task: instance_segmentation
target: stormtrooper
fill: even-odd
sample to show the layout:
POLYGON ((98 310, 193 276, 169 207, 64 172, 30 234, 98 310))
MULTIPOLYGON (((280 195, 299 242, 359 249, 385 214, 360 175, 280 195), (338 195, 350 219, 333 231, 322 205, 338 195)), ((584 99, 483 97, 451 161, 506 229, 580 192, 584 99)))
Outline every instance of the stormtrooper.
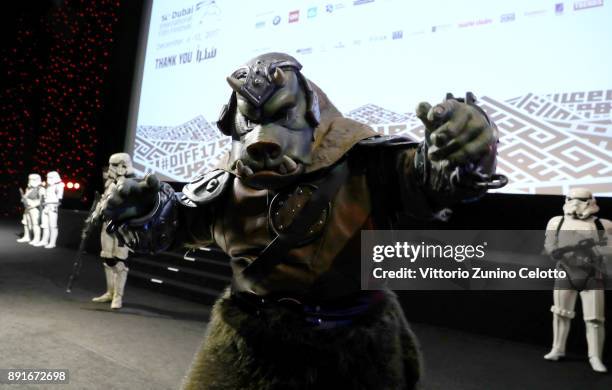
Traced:
POLYGON ((546 231, 545 249, 557 262, 557 268, 566 272, 567 278, 556 280, 551 311, 553 315, 553 343, 551 351, 543 357, 548 360, 556 361, 565 356, 566 343, 570 328, 571 321, 575 316, 574 308, 579 293, 581 299, 586 330, 589 362, 595 372, 607 372, 607 367, 601 362, 605 334, 604 295, 605 267, 603 263, 606 255, 612 254, 609 237, 612 237, 612 222, 595 216, 599 208, 590 190, 583 188, 572 188, 569 193, 563 207, 564 215, 553 217, 548 223, 546 231))
POLYGON ((51 171, 47 173, 46 182, 41 220, 42 236, 40 240, 31 242, 30 244, 38 247, 43 246, 48 249, 55 248, 58 234, 58 209, 63 197, 64 186, 57 171, 51 171))
POLYGON ((398 213, 406 213, 418 218, 434 218, 451 203, 477 199, 492 186, 501 184, 495 174, 497 130, 484 111, 477 106, 471 93, 461 100, 449 95, 440 105, 419 104, 417 114, 427 128, 424 142, 415 142, 403 137, 380 136, 370 127, 342 116, 323 91, 302 74, 300 62, 285 53, 269 53, 257 56, 226 78, 232 91, 216 125, 221 132, 232 139, 232 148, 215 169, 200 175, 178 193, 151 174, 140 181, 126 179, 111 195, 104 212, 113 220, 109 228, 137 252, 153 253, 173 246, 217 244, 229 256, 233 274, 232 284, 214 305, 204 344, 197 354, 183 386, 188 389, 290 389, 319 388, 413 389, 420 378, 420 350, 395 295, 388 290, 362 291, 360 283, 360 229, 390 228, 398 213))
MULTIPOLYGON (((100 239, 101 247, 100 257, 103 259, 103 264, 107 288, 106 292, 100 296, 92 298, 92 301, 102 303, 111 302, 111 309, 120 309, 122 306, 124 291, 129 269, 125 264, 125 260, 128 258, 129 250, 127 246, 121 245, 116 237, 107 233, 107 228, 110 221, 105 219, 102 224, 101 235, 100 239)), ((125 153, 117 153, 110 156, 108 168, 103 171, 104 186, 105 190, 94 213, 96 216, 100 214, 109 197, 117 187, 121 185, 126 178, 134 177, 132 163, 129 154, 125 153)))
POLYGON ((40 209, 42 202, 44 190, 40 175, 33 173, 28 176, 28 183, 26 191, 22 195, 22 202, 25 208, 22 220, 22 223, 24 227, 24 235, 16 242, 24 243, 33 241, 34 242, 39 242, 41 237, 40 222, 40 209))

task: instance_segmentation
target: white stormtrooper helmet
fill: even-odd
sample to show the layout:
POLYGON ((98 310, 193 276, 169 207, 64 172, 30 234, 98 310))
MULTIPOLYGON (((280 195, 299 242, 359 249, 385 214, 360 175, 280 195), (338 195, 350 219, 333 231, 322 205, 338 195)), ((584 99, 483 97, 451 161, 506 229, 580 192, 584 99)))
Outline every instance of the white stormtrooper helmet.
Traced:
POLYGON ((129 154, 125 153, 116 153, 110 156, 109 161, 108 177, 113 179, 117 179, 119 177, 125 176, 133 174, 133 168, 131 158, 129 154))
POLYGON ((567 196, 563 209, 565 214, 581 219, 585 219, 598 212, 599 208, 594 197, 593 196, 591 191, 585 188, 572 188, 567 196))
POLYGON ((51 171, 49 172, 48 172, 46 177, 48 186, 49 185, 52 185, 57 184, 61 182, 61 179, 57 171, 51 171))
POLYGON ((28 175, 28 188, 34 188, 40 186, 42 182, 41 177, 39 174, 34 174, 34 173, 28 175))

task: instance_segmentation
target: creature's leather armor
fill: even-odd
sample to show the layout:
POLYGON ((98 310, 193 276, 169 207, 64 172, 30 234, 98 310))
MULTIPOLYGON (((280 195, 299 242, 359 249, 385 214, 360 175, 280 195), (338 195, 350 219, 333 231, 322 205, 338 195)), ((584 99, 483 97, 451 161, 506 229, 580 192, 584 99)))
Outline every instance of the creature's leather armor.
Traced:
MULTIPOLYGON (((403 212, 422 218, 433 218, 439 210, 421 184, 423 172, 418 172, 420 160, 414 158, 422 145, 402 137, 374 137, 357 143, 338 164, 345 164, 346 178, 328 206, 322 210, 314 224, 308 228, 303 237, 269 273, 255 277, 245 277, 244 270, 277 235, 295 218, 313 190, 323 181, 328 170, 323 170, 304 175, 298 183, 279 191, 259 190, 248 187, 230 173, 218 170, 202 175, 184 187, 183 193, 174 193, 168 184, 163 184, 157 208, 149 215, 129 223, 126 233, 128 245, 140 252, 154 252, 165 248, 174 240, 199 245, 215 243, 230 256, 234 277, 233 287, 235 291, 249 291, 263 296, 269 294, 286 294, 316 301, 340 298, 360 291, 360 230, 365 229, 388 228, 393 216, 403 212)), ((474 190, 472 195, 480 195, 483 190, 474 190)))

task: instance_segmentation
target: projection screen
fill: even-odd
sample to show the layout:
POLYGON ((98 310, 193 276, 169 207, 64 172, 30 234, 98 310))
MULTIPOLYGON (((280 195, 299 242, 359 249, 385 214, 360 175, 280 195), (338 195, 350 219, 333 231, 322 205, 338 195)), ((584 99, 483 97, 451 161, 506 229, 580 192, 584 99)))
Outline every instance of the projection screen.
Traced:
POLYGON ((211 169, 228 149, 231 141, 217 130, 215 125, 221 106, 227 102, 231 91, 224 78, 252 57, 265 52, 278 51, 293 55, 303 66, 302 73, 322 88, 344 115, 369 125, 382 134, 406 135, 421 140, 424 131, 413 110, 420 101, 441 102, 448 91, 459 97, 471 90, 498 126, 500 135, 498 171, 507 175, 511 182, 502 192, 530 194, 563 194, 572 186, 589 186, 597 195, 612 196, 612 27, 612 5, 602 0, 563 2, 535 0, 434 0, 426 1, 386 0, 324 1, 153 0, 142 39, 142 59, 135 84, 126 149, 132 153, 139 173, 154 172, 169 181, 188 181, 202 170, 211 169))

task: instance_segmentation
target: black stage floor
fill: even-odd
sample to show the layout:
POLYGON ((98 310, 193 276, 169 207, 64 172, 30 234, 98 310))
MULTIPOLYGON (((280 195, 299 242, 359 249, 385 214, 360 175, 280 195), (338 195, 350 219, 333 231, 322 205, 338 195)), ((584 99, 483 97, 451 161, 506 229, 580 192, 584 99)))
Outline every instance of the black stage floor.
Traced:
MULTIPOLYGON (((70 370, 70 384, 48 386, 53 389, 177 389, 203 334, 210 308, 205 305, 164 295, 127 284, 123 310, 111 311, 106 304, 96 304, 89 301, 104 290, 102 264, 95 255, 86 255, 80 279, 76 283, 71 294, 65 293, 65 287, 76 251, 63 248, 48 250, 15 243, 20 226, 14 221, 0 221, 0 368, 61 368, 70 370)), ((584 390, 612 389, 612 375, 593 374, 584 356, 570 356, 566 362, 549 363, 541 358, 547 351, 538 346, 513 342, 419 323, 412 326, 421 343, 425 359, 424 389, 439 390, 569 389, 584 390)), ((7 389, 44 388, 40 386, 0 385, 7 389)))

